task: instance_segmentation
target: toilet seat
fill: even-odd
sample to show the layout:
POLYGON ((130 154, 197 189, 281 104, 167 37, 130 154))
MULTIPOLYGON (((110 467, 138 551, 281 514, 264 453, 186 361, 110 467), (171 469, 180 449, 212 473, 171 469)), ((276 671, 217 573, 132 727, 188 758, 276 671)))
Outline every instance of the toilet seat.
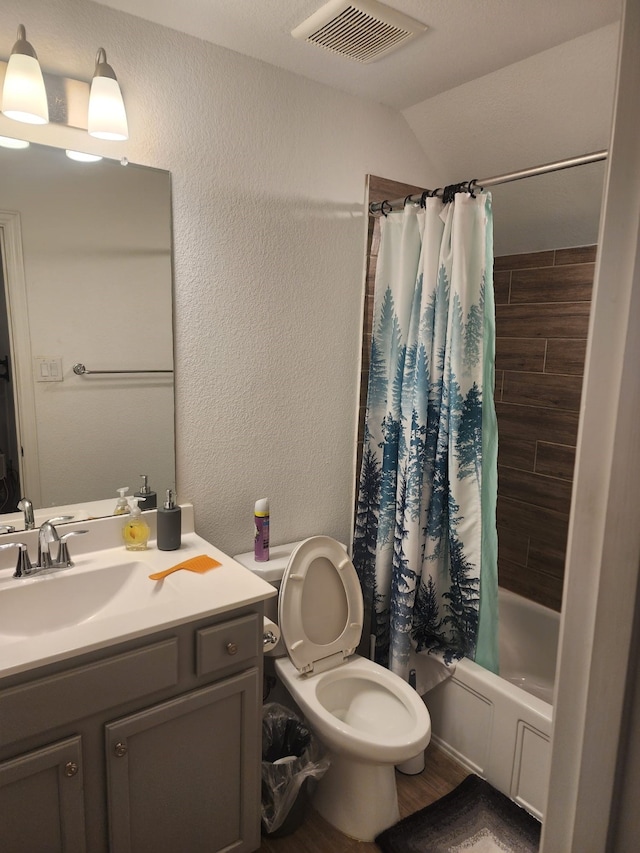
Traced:
POLYGON ((316 536, 301 542, 292 554, 283 576, 278 603, 278 620, 282 635, 292 663, 302 673, 321 672, 339 664, 354 653, 360 641, 363 623, 363 599, 358 577, 354 567, 342 545, 330 537, 316 536))

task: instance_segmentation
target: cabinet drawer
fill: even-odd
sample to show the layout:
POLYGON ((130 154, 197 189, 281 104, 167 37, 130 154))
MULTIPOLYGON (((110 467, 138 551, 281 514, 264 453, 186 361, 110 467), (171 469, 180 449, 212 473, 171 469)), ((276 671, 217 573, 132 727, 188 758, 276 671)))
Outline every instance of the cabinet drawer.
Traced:
POLYGON ((4 745, 91 715, 103 710, 178 684, 178 642, 175 637, 164 641, 100 661, 69 670, 0 692, 0 730, 4 745))
POLYGON ((198 676, 209 674, 218 669, 223 669, 243 663, 258 656, 260 651, 260 633, 258 629, 259 620, 257 614, 252 614, 196 631, 196 672, 198 676))

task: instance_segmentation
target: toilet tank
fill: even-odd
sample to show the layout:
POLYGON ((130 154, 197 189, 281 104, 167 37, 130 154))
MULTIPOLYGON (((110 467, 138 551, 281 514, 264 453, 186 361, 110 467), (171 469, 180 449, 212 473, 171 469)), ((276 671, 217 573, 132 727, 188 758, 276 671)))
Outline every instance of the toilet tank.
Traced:
MULTIPOLYGON (((265 562, 257 562, 254 558, 254 551, 233 556, 235 560, 268 583, 279 590, 284 572, 288 564, 291 555, 300 542, 276 546, 270 546, 270 559, 265 562)), ((274 622, 278 622, 278 596, 265 600, 265 616, 274 622)))
MULTIPOLYGON (((253 551, 235 555, 233 559, 276 588, 279 592, 284 572, 295 549, 306 539, 301 541, 277 546, 270 546, 270 557, 268 561, 260 562, 255 560, 253 551)), ((264 601, 264 616, 278 625, 278 595, 264 601)), ((281 638, 275 647, 265 653, 269 656, 278 657, 286 654, 284 642, 281 638)), ((343 548, 347 550, 345 545, 341 543, 343 548)))

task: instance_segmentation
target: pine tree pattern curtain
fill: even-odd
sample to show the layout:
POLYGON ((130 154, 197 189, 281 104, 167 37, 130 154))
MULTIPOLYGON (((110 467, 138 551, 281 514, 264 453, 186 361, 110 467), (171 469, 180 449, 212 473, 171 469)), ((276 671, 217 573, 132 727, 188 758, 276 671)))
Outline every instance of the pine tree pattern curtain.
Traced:
POLYGON ((497 535, 495 530, 497 435, 493 394, 495 321, 494 316, 491 195, 457 193, 451 203, 428 197, 424 210, 409 206, 382 219, 374 299, 374 313, 364 441, 352 559, 359 574, 376 644, 376 660, 407 678, 411 649, 437 658, 446 665, 465 655, 497 671, 497 535))

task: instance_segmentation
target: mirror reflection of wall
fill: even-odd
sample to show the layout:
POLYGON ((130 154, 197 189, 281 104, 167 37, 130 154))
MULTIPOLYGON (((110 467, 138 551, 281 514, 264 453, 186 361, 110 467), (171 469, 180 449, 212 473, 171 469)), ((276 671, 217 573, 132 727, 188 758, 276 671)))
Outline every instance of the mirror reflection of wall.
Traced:
MULTIPOLYGON (((0 216, 4 232, 4 256, 11 369, 11 391, 18 407, 18 429, 23 458, 6 462, 22 469, 19 491, 43 507, 116 497, 116 488, 129 485, 131 495, 140 488, 140 473, 148 474, 150 485, 161 494, 175 484, 173 377, 171 221, 170 175, 165 172, 106 160, 89 164, 70 161, 61 150, 32 144, 27 150, 0 149, 0 216), (76 375, 72 366, 80 361, 90 371, 136 370, 140 373, 76 375)), ((11 415, 5 392, 0 440, 9 442, 11 415)), ((0 512, 15 512, 15 505, 3 505, 0 493, 0 512)))

